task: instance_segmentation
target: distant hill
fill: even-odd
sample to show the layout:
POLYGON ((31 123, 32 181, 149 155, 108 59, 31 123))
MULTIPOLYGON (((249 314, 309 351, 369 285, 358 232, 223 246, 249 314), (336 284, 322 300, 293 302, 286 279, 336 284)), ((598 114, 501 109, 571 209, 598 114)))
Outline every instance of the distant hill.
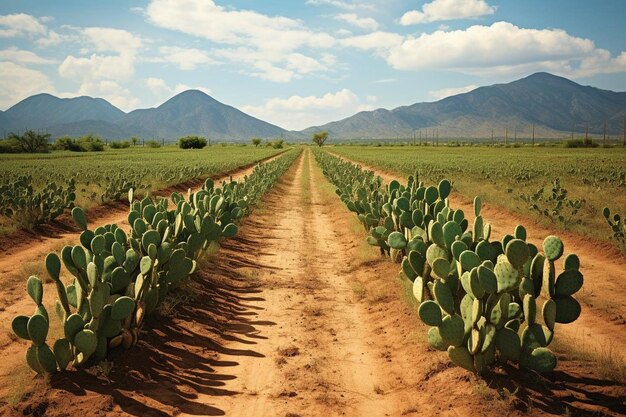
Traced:
POLYGON ((496 136, 503 136, 507 127, 511 138, 516 131, 527 136, 534 123, 537 136, 553 136, 563 132, 584 132, 587 125, 592 133, 602 133, 606 120, 608 134, 622 134, 626 112, 626 93, 603 90, 578 84, 565 78, 546 73, 538 73, 507 84, 499 84, 478 88, 470 92, 449 97, 430 103, 419 103, 390 110, 382 109, 358 113, 345 119, 306 129, 302 133, 309 134, 319 130, 328 130, 332 137, 347 138, 378 138, 399 136, 410 137, 415 129, 427 129, 438 128, 440 137, 489 137, 493 128, 496 136))
POLYGON ((235 108, 219 102, 203 92, 196 90, 188 90, 175 96, 156 108, 137 110, 130 112, 118 123, 121 128, 129 131, 141 126, 150 137, 176 138, 186 135, 199 135, 208 136, 214 139, 248 140, 252 137, 273 138, 288 134, 285 130, 279 127, 255 118, 235 108))
POLYGON ((616 92, 580 85, 567 79, 546 73, 537 73, 511 83, 480 87, 470 92, 445 98, 436 102, 418 103, 389 110, 383 109, 360 112, 348 118, 305 129, 300 132, 289 131, 253 117, 219 101, 198 90, 189 90, 178 94, 156 108, 140 109, 125 113, 101 98, 82 97, 63 99, 47 94, 38 94, 23 100, 0 114, 0 132, 21 131, 28 129, 45 129, 55 137, 66 135, 75 136, 94 134, 113 139, 130 137, 175 139, 185 135, 203 135, 217 140, 246 141, 255 136, 266 138, 284 137, 289 140, 309 140, 313 132, 328 130, 331 138, 352 139, 411 137, 414 131, 432 137, 432 129, 439 129, 439 137, 490 137, 492 129, 496 137, 503 137, 507 128, 511 139, 516 135, 528 137, 533 124, 537 137, 555 137, 567 132, 584 132, 588 125, 590 133, 602 133, 606 121, 608 134, 622 135, 626 113, 626 92, 616 92))

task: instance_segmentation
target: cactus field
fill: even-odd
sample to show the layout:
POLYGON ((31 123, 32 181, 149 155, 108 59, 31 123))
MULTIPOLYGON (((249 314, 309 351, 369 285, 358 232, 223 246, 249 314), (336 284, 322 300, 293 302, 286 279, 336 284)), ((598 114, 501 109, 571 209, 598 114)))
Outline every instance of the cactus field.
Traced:
POLYGON ((93 156, 75 156, 76 173, 59 164, 71 158, 10 159, 10 168, 2 167, 3 217, 11 220, 21 209, 33 212, 34 232, 8 230, 0 239, 0 272, 5 288, 0 294, 0 415, 170 416, 187 415, 268 416, 626 416, 626 259, 622 253, 625 164, 620 154, 597 149, 601 164, 574 153, 560 156, 571 162, 554 166, 552 149, 540 158, 500 158, 526 149, 485 149, 484 167, 474 149, 434 148, 297 146, 281 151, 248 147, 214 147, 194 153, 158 150, 138 151, 136 165, 123 150, 105 162, 93 156), (560 198, 557 202, 536 189, 544 186, 560 198), (459 166, 462 152, 467 154, 466 166, 459 166), (552 205, 545 216, 540 204, 552 205))

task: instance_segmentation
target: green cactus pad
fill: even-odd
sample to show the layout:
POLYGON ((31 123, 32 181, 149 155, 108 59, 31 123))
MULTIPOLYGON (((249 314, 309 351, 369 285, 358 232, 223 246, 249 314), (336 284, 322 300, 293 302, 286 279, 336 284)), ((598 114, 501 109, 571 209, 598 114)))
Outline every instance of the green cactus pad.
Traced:
POLYGON ((417 278, 418 274, 411 266, 408 257, 404 257, 401 264, 402 270, 403 272, 409 280, 414 281, 416 277, 417 278))
POLYGON ((505 361, 509 360, 514 362, 519 361, 521 350, 521 341, 516 331, 507 327, 503 327, 502 329, 497 330, 495 338, 495 344, 501 358, 505 361))
POLYGON ((549 330, 553 331, 556 319, 557 306, 555 301, 553 299, 549 299, 545 301, 545 302, 542 308, 542 313, 543 319, 545 324, 549 330))
POLYGON ((576 269, 567 269, 559 275, 556 281, 555 288, 555 295, 559 296, 563 296, 572 295, 581 289, 583 284, 583 275, 576 269))
POLYGON ((564 246, 562 240, 556 236, 552 235, 546 238, 543 243, 543 250, 545 255, 547 259, 551 261, 555 261, 561 257, 564 250, 564 246))
POLYGON ((473 327, 469 333, 468 344, 468 349, 471 354, 474 355, 480 351, 482 346, 483 340, 482 341, 483 334, 477 327, 473 327))
POLYGON ((413 294, 416 299, 420 303, 424 301, 424 282, 422 277, 418 276, 413 283, 412 290, 413 294))
POLYGON ((522 309, 519 304, 515 302, 511 302, 510 304, 509 302, 507 317, 509 319, 513 319, 518 317, 521 313, 522 309))
POLYGON ((573 254, 568 254, 564 259, 564 267, 563 265, 564 270, 579 270, 580 268, 580 261, 578 256, 572 253, 573 254))
POLYGON ((469 271, 476 267, 477 267, 481 264, 481 260, 477 254, 469 250, 465 250, 467 251, 462 252, 459 258, 459 260, 464 271, 469 271))
POLYGON ((66 320, 64 324, 64 330, 65 338, 71 342, 73 342, 75 335, 83 329, 85 325, 83 318, 78 314, 74 313, 69 316, 66 320))
POLYGON ((523 350, 533 349, 539 347, 545 347, 548 343, 546 339, 546 334, 543 328, 540 324, 535 323, 529 325, 523 330, 521 338, 523 350))
POLYGON ((430 326, 440 326, 442 322, 442 315, 441 308, 433 300, 428 300, 421 303, 418 310, 418 314, 424 323, 430 326))
POLYGON ((459 315, 453 314, 451 315, 447 315, 443 318, 440 326, 439 327, 439 331, 443 341, 449 345, 456 346, 460 346, 463 342, 465 334, 464 325, 463 319, 459 315))
POLYGON ((91 241, 90 247, 93 253, 97 255, 101 254, 105 249, 106 245, 106 240, 104 236, 102 235, 96 235, 91 241))
POLYGON ((489 349, 491 348, 495 340, 496 332, 496 327, 491 324, 487 324, 480 328, 482 342, 481 353, 485 353, 489 349))
POLYGON ((141 239, 144 250, 147 251, 150 244, 155 244, 153 245, 158 246, 161 242, 161 236, 159 232, 155 230, 148 230, 143 234, 141 239))
POLYGON ((39 374, 43 374, 45 372, 38 360, 38 349, 36 345, 32 345, 27 348, 25 358, 26 356, 26 361, 30 368, 34 371, 39 374))
POLYGON ((425 191, 424 198, 428 204, 433 204, 439 197, 439 193, 436 187, 432 186, 428 186, 425 191))
POLYGON ((516 269, 521 269, 528 260, 530 256, 530 251, 528 246, 524 240, 518 239, 513 239, 508 242, 505 252, 508 260, 516 269))
POLYGON ((60 279, 61 262, 59 258, 55 253, 51 252, 46 256, 45 261, 46 269, 50 277, 55 281, 59 281, 60 279))
POLYGON ((29 317, 24 315, 20 315, 15 317, 12 321, 12 329, 15 334, 19 337, 26 340, 30 340, 30 338, 27 325, 28 325, 29 317))
POLYGON ((432 267, 432 271, 435 275, 437 277, 445 280, 450 272, 450 263, 446 259, 438 258, 434 260, 432 267))
POLYGON ((527 233, 525 228, 521 225, 517 225, 514 232, 514 237, 521 240, 526 241, 527 237, 527 233))
POLYGON ((545 259, 545 256, 539 253, 533 258, 533 260, 531 263, 530 273, 530 277, 532 280, 534 291, 534 296, 537 297, 541 294, 541 290, 543 282, 543 275, 545 259))
POLYGON ((388 245, 393 249, 400 250, 405 248, 407 244, 407 241, 404 235, 400 232, 393 232, 389 234, 387 241, 388 245))
POLYGON ((452 186, 449 180, 445 179, 439 182, 438 188, 439 198, 443 200, 447 198, 452 190, 452 186))
POLYGON ((473 205, 474 209, 474 213, 475 217, 478 217, 480 214, 482 206, 482 203, 480 197, 476 196, 474 199, 474 203, 473 205))
POLYGON ((131 297, 124 296, 117 299, 112 306, 111 313, 111 319, 116 320, 122 320, 130 316, 133 312, 135 308, 135 302, 131 297))
POLYGON ((480 284, 486 293, 491 294, 497 292, 497 285, 498 285, 496 276, 494 272, 490 269, 485 266, 479 266, 477 271, 480 284))
POLYGON ((487 260, 491 260, 496 258, 497 254, 493 247, 491 243, 486 240, 478 242, 475 249, 476 254, 480 257, 480 259, 484 261, 487 260))
POLYGON ((439 327, 431 327, 428 332, 428 341, 431 346, 437 350, 445 351, 448 346, 443 340, 440 334, 439 327))
POLYGON ((126 271, 123 267, 117 267, 112 271, 110 280, 111 284, 111 291, 114 293, 122 291, 126 289, 130 283, 131 279, 130 275, 126 271))
POLYGON ((451 248, 451 245, 455 242, 455 238, 462 235, 463 232, 459 224, 453 221, 447 221, 443 226, 443 236, 446 248, 451 248))
POLYGON ((548 372, 552 371, 556 367, 557 363, 556 357, 552 351, 544 347, 540 347, 533 350, 530 354, 525 356, 523 362, 522 360, 522 365, 530 369, 534 370, 538 372, 548 372))
POLYGON ((473 230, 474 232, 474 239, 476 240, 480 240, 484 238, 483 234, 484 232, 484 224, 482 216, 477 216, 474 220, 473 230))
POLYGON ((494 268, 494 272, 496 276, 497 280, 497 284, 498 292, 505 292, 510 291, 518 287, 520 281, 519 272, 509 261, 502 258, 500 258, 494 268))
POLYGON ((28 321, 27 326, 27 330, 30 340, 32 340, 33 344, 37 346, 40 346, 44 344, 47 337, 49 327, 48 322, 44 316, 39 314, 34 314, 28 321))
POLYGON ((529 325, 535 324, 536 314, 536 303, 535 298, 531 295, 527 294, 523 300, 523 308, 525 320, 529 325))
POLYGON ((480 298, 475 298, 472 303, 471 312, 471 322, 473 326, 477 324, 482 316, 484 311, 484 304, 482 299, 480 298))
POLYGON ((425 260, 423 256, 420 252, 414 250, 410 252, 409 251, 408 260, 412 269, 419 275, 423 275, 425 260))
POLYGON ((41 367, 44 372, 49 373, 53 373, 57 371, 57 364, 56 359, 54 354, 47 344, 45 343, 37 348, 37 360, 41 367))
POLYGON ((434 244, 431 244, 428 248, 426 252, 426 258, 428 262, 428 264, 432 267, 433 263, 435 259, 440 258, 449 259, 448 253, 446 249, 434 244))
POLYGON ((72 210, 71 214, 74 220, 79 226, 82 230, 87 230, 87 220, 83 210, 79 207, 74 207, 72 210))
POLYGON ((66 369, 69 363, 74 359, 70 344, 67 339, 59 339, 54 343, 53 348, 53 352, 60 370, 62 371, 66 369))
POLYGON ((91 292, 88 297, 90 309, 92 317, 98 319, 100 316, 104 307, 107 303, 110 295, 110 288, 108 284, 98 283, 91 292))
POLYGON ((437 222, 431 222, 428 227, 429 236, 431 241, 441 247, 446 247, 446 243, 444 239, 443 229, 441 223, 437 222))
POLYGON ((236 235, 238 231, 238 227, 234 224, 232 223, 228 223, 224 228, 222 232, 223 236, 227 238, 231 238, 235 236, 236 235))
POLYGON ((519 289, 519 294, 522 299, 526 294, 535 295, 535 291, 534 284, 532 280, 526 277, 523 277, 520 282, 519 289))
POLYGON ((71 250, 71 258, 74 266, 82 271, 86 271, 87 265, 87 260, 86 255, 84 249, 80 246, 74 246, 71 250))
POLYGON ((74 339, 74 344, 77 350, 82 353, 85 359, 92 355, 95 351, 97 347, 98 340, 96 334, 91 330, 82 330, 77 333, 74 339))
POLYGON ((556 322, 564 324, 570 323, 576 320, 580 315, 581 311, 581 307, 577 300, 570 296, 558 296, 553 298, 555 302, 557 307, 556 312, 556 322))
POLYGON ((467 370, 473 373, 477 371, 474 366, 474 359, 466 347, 460 347, 450 346, 447 350, 450 358, 454 364, 467 370))
POLYGON ((444 311, 449 314, 454 314, 454 299, 452 293, 447 285, 440 281, 434 282, 433 291, 433 295, 435 300, 444 311))
POLYGON ((35 276, 31 276, 27 281, 27 291, 29 295, 38 306, 42 303, 43 293, 43 286, 41 280, 35 276))
POLYGON ((462 241, 461 240, 457 240, 451 244, 451 251, 454 257, 457 261, 460 259, 460 256, 463 252, 468 250, 468 248, 466 244, 462 241))
POLYGON ((87 275, 89 283, 93 288, 97 283, 98 281, 98 271, 96 266, 95 263, 91 262, 87 265, 87 275))
POLYGON ((142 275, 147 276, 149 275, 151 270, 153 266, 153 262, 151 258, 147 256, 145 256, 141 258, 140 265, 140 271, 142 275))

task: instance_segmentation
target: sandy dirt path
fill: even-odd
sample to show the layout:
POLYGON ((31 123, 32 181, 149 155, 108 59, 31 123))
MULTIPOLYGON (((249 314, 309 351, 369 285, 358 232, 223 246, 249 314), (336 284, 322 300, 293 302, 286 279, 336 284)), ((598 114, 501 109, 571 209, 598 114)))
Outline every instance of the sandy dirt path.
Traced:
MULTIPOLYGON (((606 247, 576 234, 547 229, 529 218, 511 213, 492 204, 483 203, 482 216, 492 227, 492 238, 499 239, 506 234, 512 234, 517 225, 522 224, 527 229, 528 241, 540 248, 544 238, 554 233, 563 239, 567 253, 575 253, 579 256, 585 280, 583 289, 575 296, 583 306, 581 315, 576 322, 566 325, 557 325, 557 336, 569 343, 577 344, 584 349, 594 349, 604 354, 618 354, 626 359, 626 284, 626 259, 606 247)), ((453 193, 450 198, 452 206, 456 209, 461 208, 472 225, 474 219, 473 202, 458 193, 453 193)), ((395 179, 405 183, 405 174, 387 172, 349 159, 337 154, 332 154, 346 160, 360 165, 365 169, 373 171, 387 182, 395 179)))

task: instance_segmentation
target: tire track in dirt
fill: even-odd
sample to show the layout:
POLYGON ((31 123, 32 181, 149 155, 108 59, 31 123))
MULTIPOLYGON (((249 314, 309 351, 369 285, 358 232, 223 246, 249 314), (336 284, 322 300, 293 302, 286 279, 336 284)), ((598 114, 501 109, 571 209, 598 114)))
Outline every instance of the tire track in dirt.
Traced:
POLYGON ((251 357, 243 358, 236 371, 237 378, 228 388, 241 393, 236 399, 214 404, 232 416, 243 416, 314 415, 338 415, 371 416, 399 415, 404 404, 389 397, 382 397, 381 387, 392 385, 386 378, 385 361, 372 346, 374 335, 369 325, 363 321, 362 306, 354 302, 349 266, 354 255, 354 242, 342 238, 342 229, 332 227, 338 222, 320 196, 319 181, 326 181, 314 169, 313 157, 308 149, 298 162, 295 172, 278 199, 268 203, 264 210, 271 214, 257 216, 258 233, 267 243, 256 262, 279 270, 263 271, 256 277, 262 284, 264 299, 259 318, 277 323, 273 328, 267 328, 257 346, 264 358, 251 357))
MULTIPOLYGON (((583 306, 581 315, 576 322, 566 325, 557 324, 556 336, 572 344, 577 344, 581 347, 598 351, 602 355, 618 354, 626 360, 626 286, 622 284, 626 278, 626 260, 622 257, 614 256, 613 251, 603 251, 587 241, 582 236, 550 230, 538 224, 532 219, 510 213, 492 204, 483 203, 481 213, 486 222, 491 223, 493 237, 500 239, 503 235, 512 233, 518 224, 524 225, 528 234, 528 241, 540 248, 545 237, 552 234, 559 235, 563 239, 567 253, 575 253, 579 256, 585 280, 583 288, 576 296, 583 306)), ((473 202, 455 191, 451 197, 452 207, 463 210, 471 225, 474 219, 473 202)), ((406 178, 403 174, 387 172, 347 158, 341 155, 329 152, 333 155, 375 172, 386 182, 406 178)), ((559 263, 557 271, 562 267, 559 263)))

